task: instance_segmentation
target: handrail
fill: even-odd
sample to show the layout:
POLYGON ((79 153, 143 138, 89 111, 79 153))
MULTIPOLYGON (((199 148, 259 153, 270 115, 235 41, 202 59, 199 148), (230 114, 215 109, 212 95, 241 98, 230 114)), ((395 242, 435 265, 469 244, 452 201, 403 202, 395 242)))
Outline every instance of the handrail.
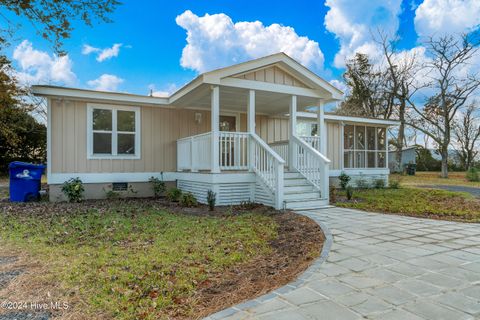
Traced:
POLYGON ((264 140, 260 138, 257 134, 253 133, 250 133, 250 136, 257 142, 273 156, 276 160, 282 164, 285 164, 285 162, 268 144, 264 142, 264 140))
POLYGON ((204 136, 211 135, 211 132, 205 132, 207 133, 203 133, 192 136, 185 137, 183 138, 177 139, 177 143, 179 141, 181 141, 197 138, 204 136))
POLYGON ((328 164, 331 162, 331 161, 317 150, 310 145, 308 143, 301 139, 296 136, 292 136, 293 140, 296 141, 306 148, 311 152, 315 153, 322 161, 328 164))

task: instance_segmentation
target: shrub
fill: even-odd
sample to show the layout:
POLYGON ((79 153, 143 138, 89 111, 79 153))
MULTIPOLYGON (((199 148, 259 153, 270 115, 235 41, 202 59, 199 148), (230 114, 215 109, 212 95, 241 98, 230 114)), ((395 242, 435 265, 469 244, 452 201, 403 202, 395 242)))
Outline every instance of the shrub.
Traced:
POLYGON ((153 177, 150 177, 149 181, 152 185, 152 189, 155 197, 159 197, 161 195, 166 191, 166 187, 165 182, 157 178, 152 176, 153 177))
POLYGON ((348 185, 346 188, 346 195, 348 200, 351 200, 353 198, 353 194, 354 190, 352 186, 348 185))
POLYGON ((345 190, 347 186, 351 179, 351 177, 344 172, 342 171, 339 177, 338 178, 340 182, 340 186, 342 190, 345 190))
POLYGON ((480 180, 480 175, 477 169, 472 167, 472 168, 469 169, 466 174, 466 178, 468 181, 475 182, 479 182, 480 180))
POLYGON ((389 179, 389 187, 392 189, 398 189, 400 188, 401 178, 400 176, 391 176, 389 179))
POLYGON ((105 191, 104 189, 104 191, 106 194, 106 198, 109 199, 116 199, 120 197, 120 193, 119 193, 115 191, 111 190, 105 191))
POLYGON ((383 179, 376 179, 374 182, 374 187, 377 189, 381 189, 385 188, 385 180, 383 179))
POLYGON ((184 207, 196 207, 198 204, 197 200, 193 194, 191 193, 182 193, 180 197, 180 205, 184 207))
POLYGON ((179 202, 182 192, 180 189, 174 187, 169 189, 166 192, 166 197, 169 201, 174 202, 179 202))
POLYGON ((361 176, 355 181, 355 183, 357 188, 362 189, 367 189, 369 186, 367 180, 361 176))
POLYGON ((79 202, 83 200, 83 196, 84 188, 82 181, 78 177, 76 178, 72 178, 65 182, 64 183, 62 189, 63 194, 66 196, 69 202, 79 202))
POLYGON ((216 193, 211 190, 208 190, 207 195, 207 201, 209 208, 210 211, 214 211, 215 206, 216 202, 216 193))
POLYGON ((329 188, 329 193, 330 203, 336 203, 336 189, 334 185, 330 185, 329 188))
POLYGON ((246 210, 252 210, 260 206, 259 205, 259 204, 255 202, 251 201, 242 201, 239 206, 239 209, 246 210))

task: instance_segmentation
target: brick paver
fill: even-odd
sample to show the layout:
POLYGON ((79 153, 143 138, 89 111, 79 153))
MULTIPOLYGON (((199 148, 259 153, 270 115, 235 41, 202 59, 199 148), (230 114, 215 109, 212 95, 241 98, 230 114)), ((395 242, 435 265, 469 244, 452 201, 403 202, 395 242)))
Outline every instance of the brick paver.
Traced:
POLYGON ((333 238, 329 252, 319 261, 296 281, 269 294, 211 315, 208 319, 403 319, 480 319, 480 225, 413 218, 393 215, 376 214, 347 209, 330 208, 321 210, 300 212, 319 222, 333 238))

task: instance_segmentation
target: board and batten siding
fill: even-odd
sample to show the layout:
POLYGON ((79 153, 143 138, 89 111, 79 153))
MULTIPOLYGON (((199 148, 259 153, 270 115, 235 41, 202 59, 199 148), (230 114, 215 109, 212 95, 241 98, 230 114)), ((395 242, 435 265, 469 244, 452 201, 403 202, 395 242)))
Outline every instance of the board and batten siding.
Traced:
POLYGON ((342 169, 341 164, 342 166, 342 140, 343 142, 342 135, 342 124, 338 122, 326 122, 327 130, 327 158, 331 160, 329 168, 331 170, 338 170, 342 169))
POLYGON ((276 66, 270 66, 270 67, 259 69, 255 71, 240 75, 236 76, 236 78, 257 81, 279 84, 292 86, 297 87, 307 88, 308 87, 305 83, 293 76, 287 72, 276 66))
POLYGON ((181 138, 206 132, 210 130, 210 111, 165 108, 152 106, 141 106, 141 158, 137 160, 133 159, 87 159, 87 102, 79 101, 63 101, 51 99, 51 173, 88 173, 111 172, 167 172, 176 170, 176 140, 181 138), (202 113, 202 119, 200 123, 195 123, 195 113, 202 113))

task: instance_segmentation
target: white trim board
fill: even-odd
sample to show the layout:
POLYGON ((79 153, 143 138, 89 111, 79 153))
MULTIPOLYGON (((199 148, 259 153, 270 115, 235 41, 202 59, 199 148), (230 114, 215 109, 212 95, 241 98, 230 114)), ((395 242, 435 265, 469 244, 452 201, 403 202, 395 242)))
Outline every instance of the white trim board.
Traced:
POLYGON ((336 177, 340 176, 342 172, 347 173, 345 174, 355 176, 359 175, 363 175, 367 176, 372 175, 389 175, 391 171, 387 168, 357 168, 355 169, 331 170, 329 170, 329 176, 332 177, 336 177))
MULTIPOLYGON (((398 125, 401 123, 399 121, 393 120, 376 119, 368 118, 357 117, 337 115, 326 113, 324 116, 326 121, 333 121, 359 123, 375 124, 379 125, 392 126, 398 125)), ((297 112, 297 118, 317 119, 317 115, 313 113, 309 112, 297 112)))
POLYGON ((218 174, 204 173, 178 172, 163 172, 163 176, 161 172, 113 172, 111 173, 52 173, 48 178, 47 184, 62 184, 66 181, 72 178, 80 178, 83 183, 101 183, 124 182, 148 182, 151 177, 155 177, 166 181, 185 180, 212 183, 235 183, 244 182, 255 183, 255 174, 250 172, 240 173, 222 173, 218 174))

